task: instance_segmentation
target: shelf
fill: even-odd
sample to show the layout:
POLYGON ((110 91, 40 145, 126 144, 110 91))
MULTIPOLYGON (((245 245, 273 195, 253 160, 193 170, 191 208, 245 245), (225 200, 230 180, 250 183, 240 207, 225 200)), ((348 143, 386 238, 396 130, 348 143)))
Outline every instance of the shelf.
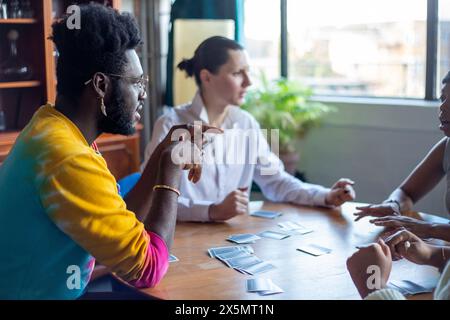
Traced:
POLYGON ((38 21, 37 19, 29 18, 22 18, 18 19, 0 19, 0 24, 34 24, 38 23, 38 21))
POLYGON ((26 81, 6 82, 0 82, 0 89, 5 89, 22 88, 26 88, 39 87, 41 84, 41 82, 36 80, 34 81, 26 81))

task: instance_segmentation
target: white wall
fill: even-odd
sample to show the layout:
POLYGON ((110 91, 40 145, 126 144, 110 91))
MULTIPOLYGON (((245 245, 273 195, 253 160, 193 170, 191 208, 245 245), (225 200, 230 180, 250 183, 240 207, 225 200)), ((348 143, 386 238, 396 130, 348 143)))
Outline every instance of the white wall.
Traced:
MULTIPOLYGON (((330 185, 340 177, 350 177, 356 182, 357 201, 366 202, 379 202, 385 199, 392 190, 397 187, 437 141, 444 137, 438 128, 438 104, 411 100, 378 100, 374 103, 367 99, 355 99, 327 100, 321 97, 320 101, 332 103, 339 111, 331 115, 326 119, 321 127, 313 130, 305 140, 299 144, 301 155, 300 171, 305 171, 308 181, 325 185, 330 185)), ((443 197, 445 188, 444 179, 434 190, 417 204, 417 210, 445 216, 446 212, 443 197)))

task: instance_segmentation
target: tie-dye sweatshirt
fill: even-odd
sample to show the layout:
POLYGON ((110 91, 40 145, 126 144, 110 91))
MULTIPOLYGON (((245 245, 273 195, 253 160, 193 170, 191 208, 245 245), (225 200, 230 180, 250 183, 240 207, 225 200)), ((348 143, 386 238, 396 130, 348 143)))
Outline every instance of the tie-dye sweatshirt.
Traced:
POLYGON ((82 295, 90 278, 96 260, 103 265, 110 267, 115 274, 136 287, 147 287, 156 285, 168 269, 168 250, 162 238, 151 232, 147 232, 133 212, 127 210, 125 203, 118 193, 116 182, 102 156, 90 147, 76 125, 50 105, 45 105, 39 109, 21 133, 4 163, 0 168, 0 299, 74 299, 82 295))

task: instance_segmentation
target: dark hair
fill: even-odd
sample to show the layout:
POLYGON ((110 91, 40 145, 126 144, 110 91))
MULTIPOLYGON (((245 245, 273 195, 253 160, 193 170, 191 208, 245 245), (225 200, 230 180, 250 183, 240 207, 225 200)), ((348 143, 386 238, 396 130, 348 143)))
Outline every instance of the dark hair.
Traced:
POLYGON ((51 38, 55 44, 59 54, 57 66, 57 92, 75 100, 79 97, 83 90, 85 82, 91 78, 95 72, 121 74, 126 64, 125 52, 136 47, 142 43, 135 18, 127 13, 121 13, 109 7, 94 3, 80 5, 80 17, 81 25, 79 29, 69 29, 67 25, 68 15, 53 24, 53 34, 51 38))
POLYGON ((195 76, 195 80, 198 86, 201 86, 200 73, 201 70, 205 69, 214 74, 216 73, 222 65, 226 64, 229 58, 228 50, 243 50, 244 48, 240 44, 233 40, 219 36, 213 36, 203 41, 196 50, 194 56, 190 59, 184 59, 178 64, 177 68, 185 72, 190 77, 195 76))
POLYGON ((444 78, 443 77, 442 84, 446 84, 450 82, 450 70, 444 78))

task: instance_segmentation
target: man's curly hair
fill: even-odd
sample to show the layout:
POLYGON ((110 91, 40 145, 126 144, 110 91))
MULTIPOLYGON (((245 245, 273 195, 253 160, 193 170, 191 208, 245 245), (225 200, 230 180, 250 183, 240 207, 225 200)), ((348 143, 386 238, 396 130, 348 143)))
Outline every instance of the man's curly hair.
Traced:
POLYGON ((136 20, 130 13, 120 13, 116 10, 96 3, 80 5, 81 22, 80 29, 68 29, 67 24, 68 16, 52 24, 53 32, 52 39, 59 53, 57 68, 57 93, 76 101, 83 91, 84 83, 88 80, 97 72, 116 74, 122 74, 126 61, 125 54, 126 50, 134 49, 141 44, 141 40, 136 20))

